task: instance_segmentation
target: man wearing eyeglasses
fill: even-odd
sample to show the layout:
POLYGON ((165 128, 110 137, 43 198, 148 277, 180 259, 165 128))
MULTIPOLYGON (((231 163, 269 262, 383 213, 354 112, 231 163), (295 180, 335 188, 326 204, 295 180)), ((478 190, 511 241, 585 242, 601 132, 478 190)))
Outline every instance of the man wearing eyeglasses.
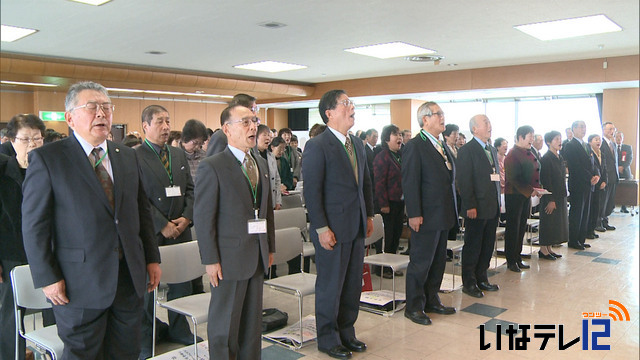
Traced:
POLYGON ((72 85, 68 92, 65 103, 65 118, 74 135, 30 152, 29 168, 23 186, 23 239, 35 287, 42 287, 45 295, 53 305, 58 333, 64 344, 62 359, 137 359, 140 349, 140 327, 144 293, 152 291, 159 283, 161 272, 159 265, 160 257, 154 234, 151 214, 138 169, 139 165, 134 150, 106 140, 110 130, 114 107, 110 102, 107 91, 102 85, 91 82, 83 82, 72 85))
POLYGON ((250 150, 256 146, 256 133, 259 122, 250 109, 237 104, 228 106, 221 114, 221 125, 228 142, 226 149, 201 161, 197 173, 195 192, 194 221, 202 261, 205 265, 211 286, 211 297, 207 328, 210 359, 261 359, 262 286, 263 278, 272 262, 275 249, 275 235, 268 168, 265 160, 250 150))
MULTIPOLYGON (((193 217, 194 187, 185 153, 182 149, 167 145, 171 126, 169 113, 165 108, 159 105, 149 105, 142 112, 142 126, 145 138, 141 146, 136 149, 140 164, 140 170, 145 191, 150 203, 155 235, 159 246, 164 246, 187 242, 192 240, 190 228, 193 217)), ((185 316, 169 311, 168 337, 170 341, 186 345, 193 344, 193 336, 185 316)), ((152 342, 153 296, 148 293, 145 297, 145 313, 143 317, 143 339, 140 359, 151 357, 152 342)), ((190 281, 178 284, 170 284, 166 300, 171 300, 193 294, 193 290, 190 281)), ((155 320, 162 329, 166 329, 166 325, 159 320, 155 320)))
MULTIPOLYGON (((225 133, 222 131, 216 131, 211 137, 208 144, 206 156, 208 157, 223 151, 226 149, 228 142, 225 133)), ((236 94, 233 98, 229 103, 229 105, 240 105, 245 107, 251 110, 254 116, 258 116, 259 107, 256 104, 256 98, 250 95, 244 94, 236 94)))
POLYGON ((317 276, 315 290, 315 306, 318 350, 336 358, 350 358, 353 352, 366 352, 366 344, 356 338, 354 325, 358 317, 364 254, 364 238, 373 232, 373 201, 372 186, 363 141, 347 133, 354 124, 355 106, 343 90, 331 90, 323 95, 319 104, 319 112, 328 129, 307 142, 303 154, 302 168, 305 178, 304 195, 311 225, 309 233, 315 249, 317 276))

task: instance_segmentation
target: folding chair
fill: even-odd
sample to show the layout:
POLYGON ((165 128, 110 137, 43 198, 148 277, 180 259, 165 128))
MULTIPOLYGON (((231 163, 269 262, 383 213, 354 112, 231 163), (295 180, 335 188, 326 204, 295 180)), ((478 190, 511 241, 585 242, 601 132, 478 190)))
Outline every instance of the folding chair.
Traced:
MULTIPOLYGON (((296 349, 300 349, 304 344, 302 320, 303 301, 303 297, 314 294, 315 290, 316 275, 302 272, 294 274, 287 275, 265 281, 264 284, 275 290, 291 294, 296 296, 298 300, 299 329, 301 342, 300 345, 293 345, 268 335, 264 333, 263 337, 289 348, 296 349)), ((296 226, 291 228, 279 229, 275 229, 275 237, 276 251, 274 255, 273 265, 286 264, 288 260, 300 255, 302 248, 302 243, 300 240, 300 230, 296 226)))
MULTIPOLYGON (((162 275, 161 282, 168 284, 183 283, 202 276, 206 272, 205 266, 201 264, 199 250, 197 241, 191 241, 189 242, 159 247, 162 262, 160 264, 162 275)), ((158 289, 154 289, 154 304, 153 315, 155 320, 158 305, 169 310, 186 316, 191 319, 193 326, 195 358, 198 358, 197 337, 197 325, 203 323, 207 322, 210 298, 211 294, 208 292, 183 297, 165 302, 158 301, 158 289)), ((155 355, 156 322, 154 319, 152 334, 152 356, 156 356, 155 355)))
POLYGON ((312 256, 315 255, 315 249, 313 245, 309 240, 308 235, 308 228, 305 210, 301 207, 284 209, 274 211, 274 220, 275 230, 293 227, 299 228, 302 236, 303 243, 301 267, 303 265, 304 257, 312 256))
MULTIPOLYGON (((14 311, 16 324, 15 345, 17 351, 20 336, 26 340, 34 343, 37 347, 42 348, 52 354, 54 360, 60 357, 62 354, 64 346, 62 340, 58 337, 57 326, 53 325, 38 329, 28 332, 23 328, 22 319, 23 312, 27 309, 35 309, 39 310, 51 308, 51 304, 47 302, 44 294, 41 290, 34 287, 29 265, 22 265, 14 268, 10 273, 14 299, 14 311)), ((19 355, 16 350, 15 359, 19 360, 19 355)), ((2 304, 2 306, 9 306, 9 304, 2 304)))
POLYGON ((281 199, 282 199, 282 209, 298 208, 302 208, 303 207, 302 198, 300 194, 292 194, 288 195, 283 195, 281 199))

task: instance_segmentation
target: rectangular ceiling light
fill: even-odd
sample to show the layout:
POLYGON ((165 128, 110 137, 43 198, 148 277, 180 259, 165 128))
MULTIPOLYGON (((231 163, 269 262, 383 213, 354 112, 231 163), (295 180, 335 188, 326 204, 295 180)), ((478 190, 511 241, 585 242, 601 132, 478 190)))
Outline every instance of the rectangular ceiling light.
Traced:
POLYGON ((55 84, 39 83, 24 82, 12 81, 6 81, 2 80, 0 83, 10 85, 18 85, 31 86, 50 87, 56 87, 59 86, 55 84))
POLYGON ((294 70, 303 69, 307 68, 307 66, 285 63, 273 61, 264 61, 253 63, 233 66, 234 68, 251 70, 268 72, 272 73, 286 71, 294 70))
POLYGON ((39 30, 18 27, 7 25, 1 25, 0 33, 0 37, 2 42, 12 42, 34 33, 39 30))
POLYGON ((72 1, 95 6, 99 6, 111 1, 112 0, 70 0, 72 1))
POLYGON ((543 41, 569 38, 581 36, 621 31, 623 29, 604 15, 596 15, 591 16, 537 23, 515 26, 515 28, 531 36, 543 41))
POLYGON ((346 49, 343 51, 384 59, 406 56, 429 54, 437 53, 436 51, 412 45, 402 42, 392 42, 381 44, 364 46, 346 49))

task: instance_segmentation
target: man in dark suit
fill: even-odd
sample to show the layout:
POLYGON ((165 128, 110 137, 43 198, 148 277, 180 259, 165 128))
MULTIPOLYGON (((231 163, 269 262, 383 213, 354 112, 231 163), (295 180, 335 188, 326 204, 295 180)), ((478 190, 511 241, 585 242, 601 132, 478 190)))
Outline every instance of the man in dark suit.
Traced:
POLYGON ((565 145, 563 155, 567 163, 569 174, 568 187, 571 198, 571 204, 569 214, 569 241, 568 246, 575 249, 582 250, 591 245, 585 243, 587 231, 590 207, 590 199, 593 186, 599 181, 599 176, 595 175, 592 162, 589 151, 588 145, 583 141, 586 131, 586 125, 584 121, 575 121, 572 125, 573 138, 565 145))
MULTIPOLYGON (((532 144, 530 149, 535 158, 538 163, 538 166, 540 166, 542 155, 540 151, 542 150, 544 143, 543 137, 539 134, 535 134, 532 144)), ((539 218, 539 205, 532 206, 530 213, 535 214, 532 218, 539 218)))
POLYGON ((256 144, 256 130, 258 120, 250 109, 236 104, 228 107, 221 113, 221 126, 228 140, 228 146, 224 151, 200 161, 195 190, 194 219, 202 263, 206 265, 206 269, 211 285, 211 296, 207 329, 210 359, 260 359, 263 285, 263 276, 271 265, 275 248, 275 235, 269 176, 266 161, 259 156, 253 156, 251 150, 256 144))
POLYGON ((59 336, 64 343, 63 359, 136 359, 140 351, 140 326, 143 309, 143 295, 156 287, 160 279, 159 252, 154 236, 151 214, 139 172, 139 163, 134 150, 106 140, 112 123, 113 107, 104 86, 91 82, 83 82, 72 85, 68 92, 65 103, 67 124, 74 130, 74 135, 32 151, 23 189, 23 239, 35 286, 42 287, 45 295, 52 303, 59 336), (145 287, 147 272, 150 280, 145 287))
POLYGON ((351 351, 364 352, 367 346, 356 338, 354 326, 359 312, 364 252, 364 238, 373 232, 373 210, 372 187, 364 146, 359 139, 347 133, 354 123, 355 109, 354 104, 343 90, 331 90, 323 95, 319 104, 319 112, 328 129, 307 142, 303 154, 303 171, 305 178, 304 194, 310 221, 310 236, 315 247, 317 273, 315 303, 318 350, 336 358, 351 358, 351 351))
MULTIPOLYGON (((623 144, 624 136, 623 132, 617 132, 615 136, 615 143, 617 151, 618 161, 618 171, 619 179, 631 179, 633 178, 630 165, 631 165, 633 158, 633 150, 631 146, 627 144, 623 144)), ((622 213, 629 213, 625 205, 622 205, 621 210, 622 213)))
POLYGON ((571 127, 565 129, 565 133, 567 138, 562 142, 562 146, 560 152, 560 156, 561 154, 564 158, 564 149, 568 142, 570 142, 573 138, 573 133, 571 127))
POLYGON ((611 122, 605 122, 603 125, 603 140, 601 146, 601 154, 602 164, 606 171, 606 176, 607 180, 606 185, 601 202, 599 212, 600 212, 596 230, 598 231, 615 230, 616 228, 609 224, 609 218, 615 206, 615 195, 617 184, 619 183, 618 166, 618 156, 615 141, 615 134, 616 130, 615 125, 611 122))
POLYGON ((442 305, 438 295, 446 263, 446 248, 448 232, 457 221, 455 190, 455 166, 443 143, 438 137, 445 129, 445 118, 441 108, 434 102, 426 102, 418 108, 417 119, 421 129, 419 134, 407 143, 403 151, 402 174, 402 184, 411 234, 410 260, 406 276, 406 300, 405 317, 418 324, 428 325, 432 322, 425 312, 433 312, 441 314, 452 314, 456 312, 455 308, 442 305))
MULTIPOLYGON (((206 155, 208 157, 218 153, 224 151, 227 147, 228 142, 225 133, 221 130, 214 133, 211 137, 208 144, 206 155)), ((253 96, 240 93, 242 94, 236 94, 233 98, 229 103, 229 105, 240 105, 245 107, 251 110, 255 116, 257 116, 258 108, 256 104, 257 99, 253 96)))
MULTIPOLYGON (((170 117, 168 111, 160 105, 150 105, 142 111, 142 127, 145 135, 145 139, 142 145, 136 149, 139 160, 143 185, 150 203, 155 235, 159 246, 169 245, 191 241, 192 239, 190 228, 193 217, 194 187, 190 173, 189 165, 184 150, 167 145, 170 129, 170 117)), ((193 344, 193 336, 185 316, 169 311, 169 321, 168 336, 171 341, 186 345, 193 344)), ((149 293, 145 297, 145 314, 143 318, 143 341, 140 359, 151 357, 151 350, 153 311, 153 297, 149 293)), ((190 281, 179 284, 170 284, 166 300, 173 300, 193 293, 190 281)), ((158 321, 162 327, 166 328, 165 324, 158 321)))
POLYGON ((492 130, 491 123, 486 115, 477 115, 471 118, 469 125, 473 138, 459 150, 456 166, 457 172, 456 178, 459 192, 462 199, 462 214, 465 218, 464 244, 462 258, 462 268, 463 292, 471 296, 480 298, 484 295, 482 291, 497 291, 500 287, 489 283, 487 272, 494 247, 498 222, 500 213, 500 168, 496 149, 489 144, 492 130))

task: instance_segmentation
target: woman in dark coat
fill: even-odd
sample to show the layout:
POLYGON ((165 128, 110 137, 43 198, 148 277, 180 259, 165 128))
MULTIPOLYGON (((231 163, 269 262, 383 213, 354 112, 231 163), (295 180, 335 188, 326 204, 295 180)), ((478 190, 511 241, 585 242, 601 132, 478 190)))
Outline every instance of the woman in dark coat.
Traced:
POLYGON ((601 138, 598 134, 593 134, 588 137, 588 142, 590 149, 590 154, 594 171, 600 178, 598 182, 592 187, 592 194, 590 204, 589 218, 586 239, 594 239, 600 237, 595 232, 595 228, 602 228, 602 219, 600 215, 601 204, 605 199, 606 194, 604 190, 608 180, 605 165, 602 161, 600 146, 601 146, 601 138))
POLYGON ((563 157, 558 153, 562 146, 562 137, 560 132, 556 131, 552 131, 546 134, 544 138, 549 150, 541 159, 540 181, 543 188, 551 193, 541 197, 540 212, 539 242, 540 248, 538 255, 541 259, 554 260, 562 256, 553 252, 551 246, 563 243, 568 242, 568 224, 567 193, 565 181, 566 170, 563 157))

